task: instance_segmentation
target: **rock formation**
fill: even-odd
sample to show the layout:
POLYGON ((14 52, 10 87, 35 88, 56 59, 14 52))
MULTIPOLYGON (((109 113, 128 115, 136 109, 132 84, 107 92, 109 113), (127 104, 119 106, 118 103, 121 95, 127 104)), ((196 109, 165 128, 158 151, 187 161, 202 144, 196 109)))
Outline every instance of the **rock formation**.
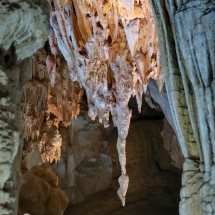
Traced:
POLYGON ((87 108, 83 108, 83 102, 80 115, 74 120, 69 128, 61 128, 60 132, 62 139, 64 151, 62 151, 61 160, 57 163, 53 165, 53 168, 58 175, 59 179, 60 187, 67 193, 69 200, 69 204, 72 205, 82 202, 88 198, 92 194, 99 192, 104 191, 110 188, 112 177, 112 162, 111 157, 107 154, 109 145, 107 139, 108 133, 107 129, 104 129, 103 125, 98 122, 98 120, 92 121, 88 116, 87 112, 87 108))
POLYGON ((62 142, 62 138, 59 132, 59 128, 60 122, 66 126, 70 125, 72 118, 77 116, 79 113, 80 103, 83 92, 77 82, 73 82, 70 80, 68 70, 65 61, 60 53, 57 52, 55 56, 51 56, 50 46, 46 45, 45 49, 43 48, 37 51, 31 58, 32 64, 32 68, 29 68, 32 74, 23 91, 21 104, 23 128, 24 138, 25 142, 23 154, 23 161, 34 149, 35 144, 38 145, 40 154, 42 158, 43 162, 51 162, 60 160, 62 142), (52 79, 54 75, 50 75, 47 65, 49 67, 51 63, 46 61, 50 60, 50 56, 54 57, 56 63, 55 68, 54 83, 52 79))
POLYGON ((12 215, 17 214, 17 208, 19 185, 20 166, 21 156, 21 151, 23 146, 22 141, 22 136, 20 133, 21 118, 20 117, 20 111, 21 91, 24 84, 29 77, 30 71, 30 62, 24 59, 30 56, 39 48, 43 46, 49 32, 48 15, 48 6, 46 2, 38 1, 30 1, 26 0, 22 1, 14 0, 2 0, 0 3, 0 82, 0 161, 0 214, 4 215, 5 214, 12 215))
POLYGON ((214 104, 215 92, 215 31, 214 25, 215 19, 215 1, 204 1, 196 0, 191 1, 167 0, 155 1, 151 0, 159 42, 160 51, 162 56, 162 67, 168 96, 179 141, 185 160, 183 168, 180 210, 180 215, 201 214, 215 214, 215 191, 214 187, 215 181, 214 174, 215 166, 214 162, 215 130, 215 102, 214 104))
MULTIPOLYGON (((180 181, 181 171, 175 168, 171 163, 171 159, 168 153, 163 146, 166 143, 160 134, 163 127, 162 119, 140 119, 138 120, 132 120, 128 134, 127 141, 127 172, 129 176, 130 184, 129 184, 125 208, 121 207, 121 203, 117 197, 116 192, 118 188, 118 182, 117 180, 121 173, 120 166, 118 159, 118 153, 115 145, 117 138, 117 129, 112 127, 109 131, 108 140, 108 156, 112 163, 110 166, 112 173, 111 185, 108 190, 104 190, 89 196, 85 200, 85 201, 78 204, 69 206, 64 215, 84 215, 103 214, 114 215, 121 214, 129 215, 133 214, 138 215, 144 214, 149 215, 155 215, 159 214, 172 215, 178 214, 179 200, 180 200, 179 193, 181 185, 180 181)), ((82 168, 78 167, 75 180, 77 184, 80 179, 80 181, 84 192, 98 188, 101 186, 105 188, 105 182, 108 178, 107 176, 108 172, 104 164, 104 159, 99 162, 90 160, 81 164, 82 168), (95 174, 100 173, 101 177, 95 174), (97 172, 93 171, 97 168, 97 172), (102 169, 99 168, 103 165, 102 169)), ((98 129, 94 131, 91 129, 92 140, 94 135, 97 135, 98 129)), ((67 163, 70 167, 75 166, 71 161, 67 163)), ((76 156, 81 155, 81 151, 76 151, 76 156)), ((94 149, 98 153, 96 150, 100 144, 94 149)), ((66 179, 64 183, 68 183, 66 179)), ((72 194, 71 190, 67 190, 72 194)), ((91 143, 94 147, 96 145, 91 143)), ((101 151, 100 154, 105 153, 101 151)))
MULTIPOLYGON (((107 127, 109 123, 109 114, 111 113, 115 126, 118 128, 118 135, 117 146, 122 174, 119 179, 120 186, 118 193, 123 205, 125 204, 125 197, 128 186, 129 179, 126 173, 126 139, 132 114, 128 107, 128 103, 131 96, 136 96, 139 109, 141 109, 143 91, 146 90, 147 82, 150 77, 157 79, 161 90, 163 83, 161 71, 160 59, 155 31, 154 22, 148 1, 143 0, 137 1, 94 1, 90 0, 84 1, 71 0, 67 1, 54 0, 50 0, 51 14, 50 22, 57 41, 57 44, 67 63, 71 80, 76 81, 86 90, 89 110, 89 115, 93 120, 98 116, 99 120, 107 127)), ((50 47, 54 45, 51 38, 50 47)))
MULTIPOLYGON (((22 171, 30 170, 35 166, 46 162, 53 163, 59 161, 54 167, 60 176, 65 169, 73 172, 77 169, 84 170, 77 175, 85 177, 92 169, 87 172, 87 166, 98 160, 105 163, 103 167, 108 180, 103 187, 96 186, 93 192, 87 190, 80 199, 84 200, 87 195, 107 188, 111 179, 110 155, 103 153, 102 158, 97 146, 96 153, 91 156, 86 155, 92 152, 91 147, 100 142, 81 145, 83 140, 73 140, 74 145, 68 144, 65 137, 73 118, 79 114, 81 98, 85 89, 89 111, 88 115, 93 120, 97 119, 107 128, 111 122, 118 129, 117 148, 120 170, 118 181, 120 186, 117 192, 124 207, 129 180, 126 168, 126 140, 132 116, 132 98, 136 99, 138 112, 142 107, 142 93, 146 93, 145 100, 150 106, 154 106, 153 100, 159 104, 167 120, 163 132, 165 147, 170 154, 175 165, 180 168, 184 157, 180 209, 180 215, 211 215, 215 213, 215 87, 215 2, 211 0, 102 0, 47 0, 21 0, 1 0, 0 5, 0 150, 0 214, 17 214, 17 195, 19 188, 20 162, 22 158, 22 171), (77 149, 86 156, 83 160, 75 158, 73 152, 77 149), (66 163, 67 156, 77 163, 75 169, 66 163), (24 136, 24 149, 22 154, 23 138, 24 136), (178 147, 176 134, 180 147, 178 147)), ((81 116, 70 128, 76 129, 77 139, 79 131, 85 130, 85 117, 81 116), (79 130, 77 124, 84 128, 79 130)), ((45 183, 29 173, 26 177, 35 181, 35 188, 39 182, 45 183)), ((42 208, 46 208, 45 203, 41 202, 42 208)), ((138 117, 138 113, 134 113, 133 118, 138 117)), ((71 185, 76 185, 71 178, 71 185)))
POLYGON ((37 166, 33 168, 28 172, 21 176, 21 185, 19 199, 19 215, 22 215, 27 213, 31 215, 60 215, 64 212, 68 202, 68 198, 65 192, 58 188, 58 178, 53 171, 50 164, 42 164, 41 166, 37 166))

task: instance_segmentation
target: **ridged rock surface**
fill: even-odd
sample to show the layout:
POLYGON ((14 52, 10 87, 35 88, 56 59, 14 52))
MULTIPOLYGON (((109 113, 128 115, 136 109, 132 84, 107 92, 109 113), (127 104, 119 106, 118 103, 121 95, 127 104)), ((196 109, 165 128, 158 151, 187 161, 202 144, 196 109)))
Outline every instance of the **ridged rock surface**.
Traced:
POLYGON ((20 61, 30 56, 39 48, 43 46, 49 32, 48 15, 48 6, 46 2, 38 1, 31 1, 25 0, 21 1, 15 0, 4 0, 0 2, 0 84, 0 163, 0 214, 5 215, 12 215, 17 214, 17 209, 21 155, 22 146, 23 146, 21 131, 20 103, 21 99, 21 91, 24 84, 29 79, 31 64, 29 60, 20 61))
POLYGON ((177 0, 159 1, 151 1, 159 40, 161 56, 162 54, 162 66, 167 92, 180 146, 181 146, 185 161, 183 169, 180 210, 180 215, 207 215, 215 213, 215 191, 214 187, 215 181, 214 175, 215 163, 215 80, 215 29, 214 25, 215 21, 215 1, 200 0, 182 1, 177 0))

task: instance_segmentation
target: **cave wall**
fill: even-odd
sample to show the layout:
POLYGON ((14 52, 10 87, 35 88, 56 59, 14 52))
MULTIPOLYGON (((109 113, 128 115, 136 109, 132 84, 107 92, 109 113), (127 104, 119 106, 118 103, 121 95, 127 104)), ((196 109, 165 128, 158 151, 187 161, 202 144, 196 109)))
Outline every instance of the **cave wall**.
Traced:
MULTIPOLYGON (((118 192, 123 204, 128 184, 128 179, 125 168, 126 164, 125 139, 127 135, 130 122, 131 112, 128 107, 129 98, 136 95, 139 110, 142 102, 142 93, 145 89, 150 77, 158 80, 160 93, 163 85, 163 77, 161 73, 160 52, 162 56, 162 65, 169 103, 172 115, 169 120, 177 135, 185 160, 183 169, 180 210, 180 214, 213 214, 215 202, 215 167, 214 163, 215 143, 215 122, 214 118, 215 106, 214 100, 215 92, 214 70, 215 43, 213 22, 215 18, 214 14, 215 2, 207 0, 176 1, 172 0, 151 1, 159 39, 160 53, 158 47, 153 18, 147 0, 133 1, 129 4, 124 1, 105 1, 101 3, 92 1, 50 1, 52 30, 49 40, 51 49, 46 58, 51 86, 63 86, 66 90, 60 93, 59 88, 45 88, 49 94, 49 105, 47 122, 41 134, 40 152, 44 161, 52 162, 54 160, 47 155, 53 147, 48 144, 47 126, 54 131, 50 135, 59 137, 57 142, 61 142, 58 129, 58 123, 64 121, 70 123, 74 110, 76 116, 77 107, 76 102, 69 116, 66 111, 71 103, 71 99, 65 100, 71 88, 69 78, 76 81, 87 90, 90 117, 94 120, 96 116, 107 126, 111 112, 115 123, 118 128, 118 150, 122 176, 119 181, 121 187, 118 192), (61 72, 64 81, 60 84, 61 76, 57 76, 57 45, 66 60, 62 65, 63 69, 68 65, 68 73, 61 72)), ((47 17, 49 10, 45 1, 21 1, 13 0, 9 1, 2 0, 0 4, 0 95, 0 124, 1 128, 0 137, 1 142, 0 179, 0 213, 5 214, 16 214, 20 158, 21 160, 22 138, 20 131, 20 105, 22 86, 30 76, 30 72, 32 68, 31 61, 23 59, 30 56, 44 44, 49 32, 47 17)), ((34 127, 30 129, 35 133, 32 139, 38 135, 34 127)), ((59 159, 58 149, 55 156, 59 159)), ((26 136, 33 132, 26 132, 26 136)), ((22 106, 26 111, 28 108, 22 106)))
POLYGON ((214 25, 215 17, 215 5, 214 1, 185 1, 169 0, 151 1, 159 42, 160 51, 162 56, 162 68, 171 109, 180 144, 185 160, 183 169, 180 210, 180 214, 213 214, 215 211, 214 167, 215 127, 215 121, 214 117, 215 113, 215 75, 215 39, 214 35, 215 31, 214 25))
MULTIPOLYGON (((101 140, 95 138, 100 131, 98 126, 94 129, 98 122, 84 121, 91 124, 91 129, 85 130, 83 126, 79 127, 81 119, 79 119, 75 127, 74 133, 78 139, 83 141, 73 142, 73 151, 76 153, 72 155, 72 151, 67 154, 68 158, 67 171, 71 171, 72 167, 76 168, 73 175, 69 178, 75 178, 73 188, 67 191, 70 195, 75 194, 75 187, 79 188, 78 185, 81 185, 79 192, 88 194, 86 191, 94 191, 85 196, 84 201, 77 204, 70 205, 65 212, 65 214, 83 215, 86 214, 90 215, 97 214, 108 214, 112 215, 123 214, 128 215, 133 214, 137 215, 141 214, 152 215, 162 214, 169 215, 178 214, 179 203, 180 199, 179 193, 181 186, 181 171, 172 165, 172 161, 170 156, 163 146, 169 143, 159 135, 164 127, 163 120, 159 118, 143 119, 139 116, 138 121, 136 117, 131 122, 130 128, 128 133, 126 154, 127 158, 127 171, 129 175, 130 182, 126 199, 126 206, 121 208, 121 203, 116 194, 118 187, 118 178, 121 173, 120 168, 120 164, 118 160, 118 153, 116 147, 117 133, 117 129, 112 126, 108 130, 108 142, 106 143, 108 151, 105 153, 100 144, 101 140), (86 152, 88 154, 84 161, 77 166, 78 156, 80 160, 86 152), (91 140, 86 139, 85 132, 90 133, 91 140), (108 161, 99 157, 104 157, 104 152, 108 161), (80 150, 80 146, 84 147, 86 151, 80 150), (109 188, 105 185, 109 179, 109 188), (90 142, 90 148, 85 146, 90 142), (111 171, 111 175, 108 171, 107 165, 111 171), (97 190, 100 186, 104 189, 97 190)), ((69 184, 64 170, 62 175, 63 185, 69 184)), ((166 129, 171 134, 171 126, 166 129)), ((101 139, 105 140, 105 135, 102 135, 101 139)), ((58 168, 63 166, 61 161, 58 168)), ((78 200, 77 195, 73 196, 78 200)), ((151 113, 155 113, 152 109, 151 113)), ((143 111, 142 115, 146 114, 143 111)), ((149 113, 148 109, 146 113, 149 113)))
POLYGON ((106 190, 110 188, 112 177, 112 163, 110 155, 109 156, 107 152, 108 148, 108 143, 107 138, 108 132, 98 120, 92 121, 89 117, 87 113, 87 108, 82 106, 82 110, 79 116, 75 119, 73 119, 72 124, 67 128, 61 128, 60 131, 62 138, 62 146, 65 150, 62 151, 61 157, 60 161, 55 164, 52 164, 52 167, 59 177, 60 187, 67 193, 69 200, 69 204, 72 205, 77 204, 86 200, 92 194, 106 190))
POLYGON ((12 215, 17 214, 17 208, 19 185, 21 154, 23 144, 22 137, 20 133, 21 117, 20 104, 22 87, 29 77, 30 73, 30 61, 24 59, 32 54, 43 45, 48 35, 49 28, 48 19, 48 6, 46 2, 38 1, 19 1, 13 0, 11 1, 1 1, 0 4, 0 83, 0 164, 0 214, 10 214, 12 215))

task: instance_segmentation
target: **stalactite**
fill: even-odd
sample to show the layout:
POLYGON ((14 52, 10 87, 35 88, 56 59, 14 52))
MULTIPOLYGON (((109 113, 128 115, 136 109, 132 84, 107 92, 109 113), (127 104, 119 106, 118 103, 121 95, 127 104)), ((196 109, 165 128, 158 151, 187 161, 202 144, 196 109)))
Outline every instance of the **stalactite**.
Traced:
POLYGON ((66 61, 69 71, 71 80, 78 82, 86 91, 89 109, 89 115, 93 120, 98 116, 100 122, 107 127, 109 123, 109 114, 111 113, 115 126, 118 128, 118 136, 117 146, 122 175, 119 179, 120 186, 118 193, 123 205, 125 204, 125 196, 127 191, 129 178, 126 174, 126 139, 128 132, 131 116, 131 112, 128 107, 128 102, 131 96, 136 96, 139 109, 141 109, 142 101, 142 94, 146 87, 150 77, 157 79, 162 90, 163 80, 160 67, 158 47, 154 23, 148 0, 134 1, 120 0, 116 1, 108 0, 109 1, 91 0, 84 1, 70 0, 66 1, 54 0, 49 0, 51 11, 51 24, 58 46, 66 61))
POLYGON ((31 78, 27 83, 23 92, 21 105, 22 113, 22 123, 25 142, 23 154, 23 164, 25 159, 34 149, 34 144, 38 144, 41 157, 43 162, 49 162, 51 163, 60 160, 61 152, 62 139, 58 129, 60 123, 63 123, 65 127, 70 125, 73 117, 76 117, 79 113, 81 99, 83 92, 78 83, 70 81, 68 70, 65 62, 55 43, 55 38, 51 32, 49 39, 50 47, 42 48, 35 53, 32 58, 32 67, 28 69, 33 71, 31 78))

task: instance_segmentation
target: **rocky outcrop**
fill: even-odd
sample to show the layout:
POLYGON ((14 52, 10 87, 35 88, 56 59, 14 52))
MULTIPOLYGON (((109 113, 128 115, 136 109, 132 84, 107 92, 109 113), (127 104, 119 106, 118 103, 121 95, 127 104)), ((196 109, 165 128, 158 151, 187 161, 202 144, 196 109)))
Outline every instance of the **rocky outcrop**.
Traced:
POLYGON ((22 136, 20 133, 21 122, 20 111, 21 91, 24 84, 28 79, 30 74, 30 63, 28 60, 20 61, 30 56, 39 48, 44 45, 44 43, 48 35, 49 28, 48 19, 48 8, 46 2, 40 1, 30 1, 26 0, 22 1, 13 0, 9 1, 4 0, 0 2, 0 69, 0 150, 0 214, 5 215, 5 214, 12 215, 17 214, 17 205, 18 199, 20 166, 22 145, 22 136))
POLYGON ((19 215, 27 214, 36 215, 62 215, 65 210, 66 206, 67 206, 68 200, 67 196, 65 192, 58 188, 58 178, 51 168, 50 164, 46 164, 48 163, 33 168, 28 172, 21 176, 21 185, 19 197, 19 215))
POLYGON ((214 118, 215 112, 215 105, 214 101, 215 95, 215 78, 214 74, 215 68, 215 40, 214 36, 215 32, 214 24, 215 20, 215 5, 214 1, 203 1, 197 0, 187 1, 171 0, 151 1, 156 24, 156 28, 159 39, 160 50, 162 57, 162 63, 163 71, 167 92, 176 129, 178 134, 178 138, 185 160, 183 168, 180 210, 180 215, 203 214, 214 214, 215 211, 214 204, 215 195, 214 190, 214 172, 215 122, 214 118))

